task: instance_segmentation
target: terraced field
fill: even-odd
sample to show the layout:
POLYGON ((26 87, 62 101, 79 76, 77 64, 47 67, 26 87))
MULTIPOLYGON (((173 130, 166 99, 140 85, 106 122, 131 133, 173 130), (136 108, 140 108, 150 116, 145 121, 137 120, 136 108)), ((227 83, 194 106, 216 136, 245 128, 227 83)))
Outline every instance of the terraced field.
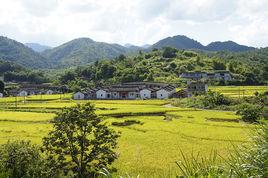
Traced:
MULTIPOLYGON (((133 100, 129 101, 125 100, 94 100, 90 102, 95 103, 97 113, 102 116, 105 123, 117 131, 121 132, 117 152, 120 158, 114 163, 114 167, 118 169, 117 175, 123 175, 127 172, 130 176, 153 177, 151 176, 162 177, 174 176, 179 170, 176 166, 175 162, 181 159, 180 149, 187 155, 193 152, 199 152, 204 155, 209 155, 212 150, 215 150, 224 157, 228 155, 228 150, 232 149, 232 144, 237 144, 248 143, 248 136, 254 126, 238 121, 239 117, 232 112, 205 110, 197 110, 189 108, 177 108, 169 105, 169 100, 133 100), (131 120, 140 121, 140 124, 135 124, 128 126, 115 126, 112 122, 123 122, 126 120, 131 120)), ((12 102, 16 98, 0 99, 0 106, 2 110, 0 112, 0 144, 10 140, 26 139, 38 144, 41 144, 42 139, 48 132, 51 128, 50 120, 55 116, 55 112, 59 111, 64 107, 69 107, 78 103, 82 104, 89 101, 72 101, 69 96, 61 97, 52 95, 52 96, 38 96, 27 98, 25 103, 23 98, 17 98, 17 103, 12 102)))

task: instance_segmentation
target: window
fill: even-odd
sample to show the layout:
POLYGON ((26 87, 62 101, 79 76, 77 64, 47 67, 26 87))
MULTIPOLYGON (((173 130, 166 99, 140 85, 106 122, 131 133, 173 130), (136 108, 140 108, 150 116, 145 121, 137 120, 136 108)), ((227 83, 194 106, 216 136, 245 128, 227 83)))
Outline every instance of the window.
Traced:
POLYGON ((102 97, 104 95, 101 94, 100 96, 102 97))

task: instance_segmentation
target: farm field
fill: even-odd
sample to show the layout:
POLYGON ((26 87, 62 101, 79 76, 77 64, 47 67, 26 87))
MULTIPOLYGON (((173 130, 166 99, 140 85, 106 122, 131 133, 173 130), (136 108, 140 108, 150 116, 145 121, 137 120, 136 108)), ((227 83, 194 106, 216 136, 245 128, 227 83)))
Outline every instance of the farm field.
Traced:
MULTIPOLYGON (((118 147, 116 151, 120 157, 115 162, 113 166, 118 169, 117 175, 124 175, 127 173, 132 176, 149 177, 174 177, 179 170, 176 166, 175 161, 179 161, 182 157, 180 151, 181 150, 187 155, 200 152, 201 155, 208 156, 211 152, 216 150, 221 156, 226 157, 233 144, 239 144, 248 143, 250 133, 254 125, 246 124, 242 122, 238 122, 239 117, 233 112, 205 110, 199 110, 188 108, 180 108, 169 106, 169 100, 94 100, 90 102, 95 103, 97 115, 103 116, 103 121, 117 131, 121 132, 118 147), (113 126, 112 122, 123 122, 126 120, 131 120, 140 121, 141 124, 135 124, 128 126, 113 126)), ((15 98, 6 98, 0 99, 1 106, 0 117, 0 144, 7 142, 9 140, 16 140, 21 139, 30 140, 34 143, 41 144, 43 138, 49 131, 52 127, 49 121, 55 116, 55 112, 60 110, 64 107, 69 107, 79 103, 83 104, 88 101, 74 101, 67 98, 63 99, 56 95, 44 96, 40 100, 40 96, 27 97, 25 104, 22 97, 17 103, 17 108, 11 101, 15 98)))
POLYGON ((268 91, 268 86, 210 86, 209 88, 210 90, 219 92, 227 96, 234 97, 239 97, 250 96, 254 95, 255 92, 264 93, 262 92, 268 91))

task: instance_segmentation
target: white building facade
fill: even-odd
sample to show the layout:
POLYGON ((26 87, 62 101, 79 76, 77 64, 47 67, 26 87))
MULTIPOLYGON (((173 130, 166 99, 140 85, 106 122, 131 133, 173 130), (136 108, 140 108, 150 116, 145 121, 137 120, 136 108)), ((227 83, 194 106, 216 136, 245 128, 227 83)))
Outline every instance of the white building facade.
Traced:
POLYGON ((97 91, 96 94, 96 98, 99 99, 106 99, 107 97, 107 91, 101 89, 97 91))
POLYGON ((86 99, 85 98, 85 94, 81 92, 77 92, 73 95, 73 99, 78 100, 86 99))
POLYGON ((142 99, 146 99, 151 98, 151 91, 147 89, 142 89, 140 92, 140 98, 142 99))

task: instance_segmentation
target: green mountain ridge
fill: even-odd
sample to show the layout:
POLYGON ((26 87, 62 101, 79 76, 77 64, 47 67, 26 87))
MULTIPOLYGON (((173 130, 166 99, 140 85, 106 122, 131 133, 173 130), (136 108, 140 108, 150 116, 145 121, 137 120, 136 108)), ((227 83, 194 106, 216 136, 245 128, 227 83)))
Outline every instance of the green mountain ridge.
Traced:
POLYGON ((117 57, 122 54, 127 55, 131 55, 136 54, 140 51, 144 51, 149 52, 155 48, 161 49, 168 46, 173 47, 177 49, 189 49, 205 51, 220 51, 243 52, 248 51, 256 49, 255 48, 237 44, 237 43, 231 41, 223 42, 213 42, 206 46, 204 46, 196 40, 186 37, 188 36, 176 35, 178 36, 169 37, 161 40, 147 48, 131 45, 124 46, 117 44, 113 44, 102 42, 97 42, 89 38, 80 38, 72 40, 52 49, 48 49, 42 52, 38 53, 27 47, 21 43, 6 37, 0 37, 0 58, 4 60, 14 62, 28 68, 59 68, 79 66, 81 65, 90 64, 96 61, 106 59, 113 59, 117 57))
POLYGON ((127 48, 117 44, 112 44, 101 42, 96 42, 89 38, 78 38, 52 49, 48 50, 45 51, 41 53, 42 56, 51 60, 52 60, 55 65, 60 66, 76 66, 86 64, 102 59, 111 59, 116 57, 120 55, 121 54, 125 54, 131 51, 127 48))
POLYGON ((8 38, 6 37, 0 36, 0 59, 12 62, 14 62, 23 66, 31 68, 39 68, 50 67, 50 64, 47 59, 42 56, 38 53, 27 47, 23 44, 16 41, 8 38))

